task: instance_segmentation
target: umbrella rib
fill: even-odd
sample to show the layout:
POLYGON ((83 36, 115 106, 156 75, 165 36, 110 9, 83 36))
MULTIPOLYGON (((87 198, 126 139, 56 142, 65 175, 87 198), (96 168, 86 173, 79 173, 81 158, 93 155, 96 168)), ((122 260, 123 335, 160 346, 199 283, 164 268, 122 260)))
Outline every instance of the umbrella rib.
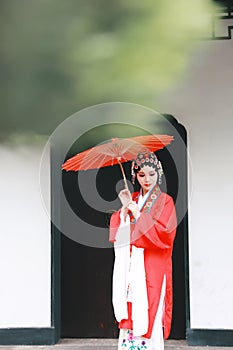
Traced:
POLYGON ((173 136, 165 135, 146 135, 144 136, 138 136, 130 138, 122 139, 113 139, 93 147, 87 150, 77 154, 69 159, 63 164, 62 168, 66 170, 85 170, 103 167, 112 165, 117 164, 117 160, 120 160, 122 162, 130 161, 136 157, 138 153, 143 152, 155 152, 159 149, 166 147, 174 138, 173 136))
POLYGON ((85 167, 85 168, 90 169, 94 166, 92 165, 98 163, 98 165, 93 167, 100 168, 98 167, 102 167, 100 166, 106 162, 106 160, 107 156, 103 154, 96 154, 95 158, 92 158, 90 154, 89 158, 88 155, 85 159, 84 157, 83 164, 85 167))

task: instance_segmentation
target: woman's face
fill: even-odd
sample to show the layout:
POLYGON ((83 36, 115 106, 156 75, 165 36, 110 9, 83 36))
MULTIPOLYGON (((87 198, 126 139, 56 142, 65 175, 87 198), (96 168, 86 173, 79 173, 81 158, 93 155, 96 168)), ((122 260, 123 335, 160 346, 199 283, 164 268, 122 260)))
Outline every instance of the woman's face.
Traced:
POLYGON ((144 166, 144 167, 140 169, 140 170, 137 174, 137 179, 139 183, 142 188, 143 194, 144 195, 153 187, 154 187, 157 182, 158 176, 158 175, 155 169, 147 165, 144 166))

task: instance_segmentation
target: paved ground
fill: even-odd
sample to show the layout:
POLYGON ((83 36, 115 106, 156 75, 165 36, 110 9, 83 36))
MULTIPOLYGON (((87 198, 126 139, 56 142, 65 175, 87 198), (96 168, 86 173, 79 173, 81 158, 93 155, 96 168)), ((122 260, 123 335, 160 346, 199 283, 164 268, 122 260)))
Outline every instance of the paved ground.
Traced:
MULTIPOLYGON (((117 339, 107 339, 61 339, 56 345, 48 346, 0 346, 0 350, 58 350, 113 350, 117 350, 117 339)), ((169 340, 165 342, 165 350, 222 350, 233 350, 233 347, 195 347, 187 346, 186 341, 182 340, 181 341, 173 340, 169 340)))

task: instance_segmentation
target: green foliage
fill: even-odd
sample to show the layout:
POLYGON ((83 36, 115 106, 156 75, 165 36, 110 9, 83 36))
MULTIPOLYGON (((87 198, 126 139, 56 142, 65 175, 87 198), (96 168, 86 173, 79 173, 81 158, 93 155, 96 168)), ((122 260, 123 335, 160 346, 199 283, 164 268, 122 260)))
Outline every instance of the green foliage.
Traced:
POLYGON ((144 104, 156 109, 156 94, 174 83, 184 71, 190 54, 195 46, 196 40, 209 31, 208 16, 215 8, 210 0, 155 0, 126 0, 68 0, 2 0, 0 6, 1 28, 1 53, 0 62, 2 74, 1 89, 2 100, 1 136, 14 132, 22 132, 51 133, 57 125, 69 115, 85 107, 103 102, 122 101, 144 104))

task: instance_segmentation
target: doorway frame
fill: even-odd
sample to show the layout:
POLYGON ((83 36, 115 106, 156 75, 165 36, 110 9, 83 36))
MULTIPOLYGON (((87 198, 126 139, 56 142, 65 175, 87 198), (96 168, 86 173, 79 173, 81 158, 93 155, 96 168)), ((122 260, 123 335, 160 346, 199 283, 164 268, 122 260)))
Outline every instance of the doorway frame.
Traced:
MULTIPOLYGON (((51 170, 51 246, 51 269, 52 267, 51 274, 52 281, 51 290, 51 323, 54 328, 54 344, 61 338, 61 233, 53 223, 53 222, 60 223, 61 198, 60 194, 61 188, 61 184, 59 181, 59 176, 56 176, 57 171, 61 171, 60 169, 62 162, 60 148, 63 145, 55 145, 51 143, 50 148, 51 170)), ((186 310, 185 312, 186 318, 185 322, 186 326, 186 335, 188 334, 189 324, 189 317, 190 313, 189 308, 189 264, 188 260, 189 256, 188 251, 188 210, 183 218, 184 232, 184 258, 185 280, 185 306, 186 310)), ((182 170, 185 172, 183 177, 185 180, 182 184, 184 194, 183 198, 184 202, 182 204, 188 209, 188 180, 187 157, 187 150, 183 156, 182 170)), ((182 138, 187 148, 187 133, 185 127, 178 122, 171 114, 163 114, 163 116, 169 120, 175 127, 182 138)))

